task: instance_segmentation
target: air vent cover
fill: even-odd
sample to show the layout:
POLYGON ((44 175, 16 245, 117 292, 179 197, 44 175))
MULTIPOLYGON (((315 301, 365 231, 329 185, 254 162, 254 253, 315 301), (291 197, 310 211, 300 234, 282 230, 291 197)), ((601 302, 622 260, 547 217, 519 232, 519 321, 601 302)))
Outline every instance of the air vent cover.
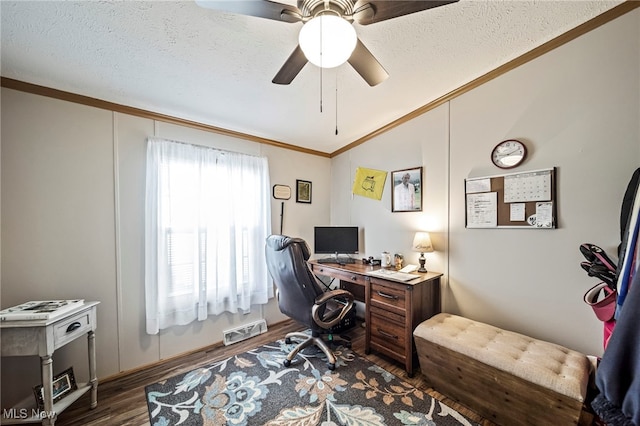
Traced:
POLYGON ((267 325, 265 320, 260 320, 231 329, 223 331, 223 342, 225 346, 245 340, 263 333, 267 331, 267 325))

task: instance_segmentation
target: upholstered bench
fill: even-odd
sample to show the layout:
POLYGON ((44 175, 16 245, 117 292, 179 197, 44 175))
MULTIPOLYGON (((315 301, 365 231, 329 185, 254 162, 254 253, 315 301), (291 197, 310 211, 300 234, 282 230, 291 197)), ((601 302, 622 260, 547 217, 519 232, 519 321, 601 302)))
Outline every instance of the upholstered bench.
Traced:
POLYGON ((442 313, 422 322, 413 332, 422 373, 434 389, 455 400, 493 422, 502 425, 565 425, 578 423, 586 395, 589 378, 590 363, 585 355, 558 345, 538 340, 516 333, 458 316, 442 313))

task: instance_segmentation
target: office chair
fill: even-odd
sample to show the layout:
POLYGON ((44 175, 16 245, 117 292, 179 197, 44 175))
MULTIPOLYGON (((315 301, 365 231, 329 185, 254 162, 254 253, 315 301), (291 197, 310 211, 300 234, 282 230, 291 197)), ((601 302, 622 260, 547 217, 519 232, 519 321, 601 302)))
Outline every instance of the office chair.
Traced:
MULTIPOLYGON (((303 339, 287 356, 284 365, 289 366, 297 354, 303 349, 311 345, 316 345, 327 357, 329 369, 334 371, 336 360, 335 355, 322 338, 323 334, 330 333, 330 329, 336 326, 349 314, 351 309, 356 309, 353 305, 354 296, 346 290, 338 289, 327 291, 323 291, 306 263, 311 254, 305 240, 298 238, 292 238, 282 235, 272 235, 267 238, 265 250, 268 270, 277 288, 277 296, 279 307, 282 313, 310 328, 311 336, 305 333, 299 332, 288 333, 285 337, 286 343, 291 343, 292 339, 303 339)), ((350 347, 349 341, 346 347, 350 347)))

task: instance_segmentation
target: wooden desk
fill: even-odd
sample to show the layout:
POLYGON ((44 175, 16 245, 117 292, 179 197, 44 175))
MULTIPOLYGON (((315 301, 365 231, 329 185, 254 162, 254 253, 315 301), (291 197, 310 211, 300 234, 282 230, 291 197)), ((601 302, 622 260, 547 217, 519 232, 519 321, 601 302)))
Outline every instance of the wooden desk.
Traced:
POLYGON ((405 282, 401 282, 372 276, 367 273, 380 268, 359 263, 342 265, 329 263, 320 263, 312 260, 308 262, 313 274, 327 276, 340 280, 340 286, 352 292, 356 298, 365 304, 365 320, 366 324, 365 349, 367 354, 373 349, 403 363, 409 376, 412 377, 416 351, 413 339, 413 331, 420 323, 441 311, 440 278, 442 274, 433 272, 417 273, 421 277, 405 282))
POLYGON ((1 347, 1 356, 21 356, 38 355, 41 360, 41 371, 44 399, 44 409, 38 409, 35 402, 35 398, 32 394, 17 406, 11 409, 3 410, 1 424, 14 424, 42 422, 43 425, 54 425, 58 414, 87 392, 91 390, 91 408, 95 408, 97 404, 97 388, 95 346, 96 308, 99 302, 85 302, 84 304, 59 316, 49 320, 32 320, 4 321, 0 322, 1 347), (78 389, 57 402, 53 404, 53 379, 52 356, 55 350, 86 334, 88 339, 89 383, 78 383, 78 389))

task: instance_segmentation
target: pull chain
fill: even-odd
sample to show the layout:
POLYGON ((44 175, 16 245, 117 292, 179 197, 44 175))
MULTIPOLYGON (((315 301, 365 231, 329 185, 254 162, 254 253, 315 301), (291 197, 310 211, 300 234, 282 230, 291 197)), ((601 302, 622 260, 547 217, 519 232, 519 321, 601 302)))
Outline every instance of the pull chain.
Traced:
POLYGON ((323 111, 323 86, 322 82, 323 78, 323 70, 324 69, 320 68, 320 113, 324 112, 323 111))
POLYGON ((336 70, 335 77, 336 75, 335 90, 335 124, 336 122, 335 131, 335 135, 338 135, 338 74, 336 70))
POLYGON ((322 64, 323 56, 323 51, 322 47, 323 47, 322 41, 323 37, 323 22, 324 21, 320 20, 320 41, 319 39, 320 45, 320 113, 324 112, 323 111, 323 62, 322 64))

